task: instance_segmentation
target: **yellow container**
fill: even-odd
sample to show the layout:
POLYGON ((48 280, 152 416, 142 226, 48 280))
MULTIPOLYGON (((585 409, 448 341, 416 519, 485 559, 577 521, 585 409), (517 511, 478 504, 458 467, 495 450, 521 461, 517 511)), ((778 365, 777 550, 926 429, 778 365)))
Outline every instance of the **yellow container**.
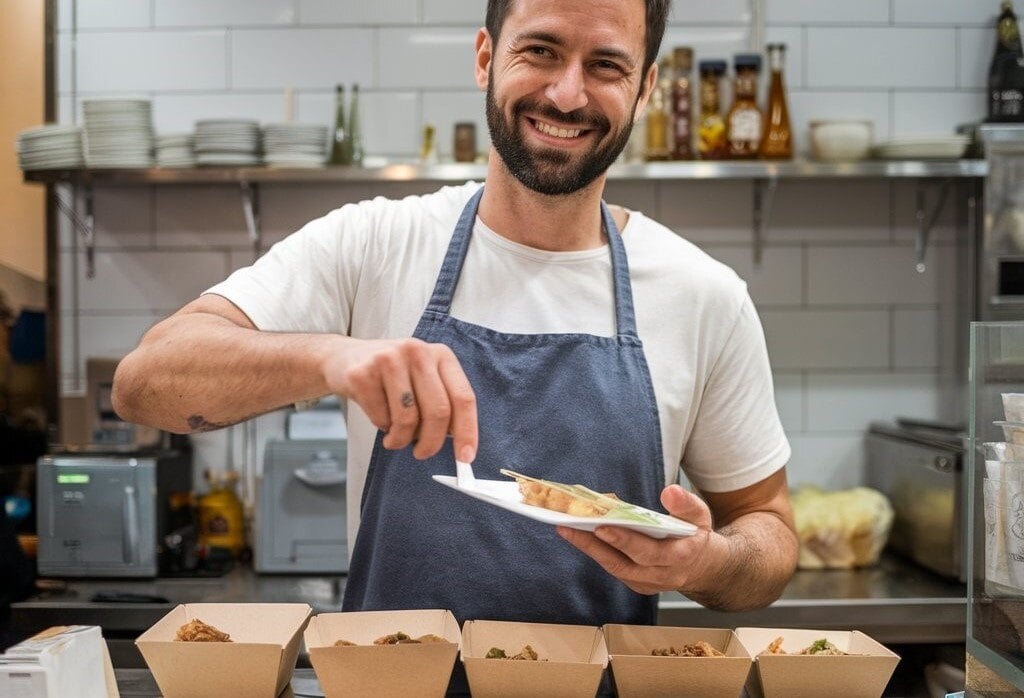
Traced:
POLYGON ((207 476, 210 481, 211 492, 199 498, 199 539, 202 544, 229 549, 236 556, 245 548, 243 507, 233 488, 238 475, 230 472, 218 477, 208 471, 207 476))

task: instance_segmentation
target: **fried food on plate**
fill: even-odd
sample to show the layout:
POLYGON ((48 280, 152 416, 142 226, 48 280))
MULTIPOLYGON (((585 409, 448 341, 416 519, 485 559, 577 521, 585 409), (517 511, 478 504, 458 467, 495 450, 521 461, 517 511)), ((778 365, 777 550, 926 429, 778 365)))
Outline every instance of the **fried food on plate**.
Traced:
POLYGON ((177 632, 175 640, 189 642, 231 642, 230 636, 214 627, 205 623, 198 619, 194 619, 181 626, 177 632))
POLYGON ((659 525, 659 521, 649 511, 621 500, 614 493, 602 494, 579 484, 571 485, 535 478, 502 468, 501 473, 517 480, 523 503, 578 517, 600 517, 622 519, 641 523, 659 525))

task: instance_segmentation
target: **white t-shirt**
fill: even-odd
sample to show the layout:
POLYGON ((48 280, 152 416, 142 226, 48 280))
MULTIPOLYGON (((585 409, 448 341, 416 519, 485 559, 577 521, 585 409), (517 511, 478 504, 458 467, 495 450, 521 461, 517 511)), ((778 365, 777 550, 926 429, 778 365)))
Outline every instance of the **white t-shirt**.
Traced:
MULTIPOLYGON (((693 486, 709 492, 731 491, 756 483, 783 467, 791 454, 774 405, 772 380, 762 328, 743 281, 731 270, 642 213, 631 211, 622 235, 628 258, 638 330, 652 377, 660 418, 666 483, 677 482, 680 466, 693 486)), ((345 206, 311 222, 273 247, 251 267, 241 269, 208 291, 225 297, 241 309, 261 331, 336 333, 358 338, 402 338, 411 336, 428 302, 459 215, 479 184, 470 183, 396 201, 380 198, 345 206)), ((608 248, 569 252, 547 252, 515 243, 489 230, 478 217, 450 311, 455 318, 507 333, 585 333, 609 337, 615 334, 611 260, 608 248)), ((348 520, 350 541, 355 539, 360 501, 376 431, 358 405, 348 404, 348 520)))

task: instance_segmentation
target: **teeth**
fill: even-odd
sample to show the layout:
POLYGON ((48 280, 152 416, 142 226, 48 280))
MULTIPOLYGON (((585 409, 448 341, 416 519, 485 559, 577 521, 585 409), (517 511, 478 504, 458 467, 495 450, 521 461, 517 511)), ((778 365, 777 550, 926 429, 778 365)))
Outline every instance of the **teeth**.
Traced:
POLYGON ((573 138, 578 136, 582 131, 582 129, 560 129, 540 121, 536 121, 536 127, 542 132, 560 138, 573 138))

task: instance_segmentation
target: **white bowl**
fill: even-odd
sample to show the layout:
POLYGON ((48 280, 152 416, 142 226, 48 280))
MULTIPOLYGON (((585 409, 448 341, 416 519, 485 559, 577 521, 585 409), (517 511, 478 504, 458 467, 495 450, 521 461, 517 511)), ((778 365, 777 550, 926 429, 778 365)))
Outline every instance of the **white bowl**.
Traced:
POLYGON ((827 161, 854 161, 863 159, 869 156, 873 134, 873 122, 865 120, 823 120, 810 122, 810 134, 811 156, 814 160, 827 161))

